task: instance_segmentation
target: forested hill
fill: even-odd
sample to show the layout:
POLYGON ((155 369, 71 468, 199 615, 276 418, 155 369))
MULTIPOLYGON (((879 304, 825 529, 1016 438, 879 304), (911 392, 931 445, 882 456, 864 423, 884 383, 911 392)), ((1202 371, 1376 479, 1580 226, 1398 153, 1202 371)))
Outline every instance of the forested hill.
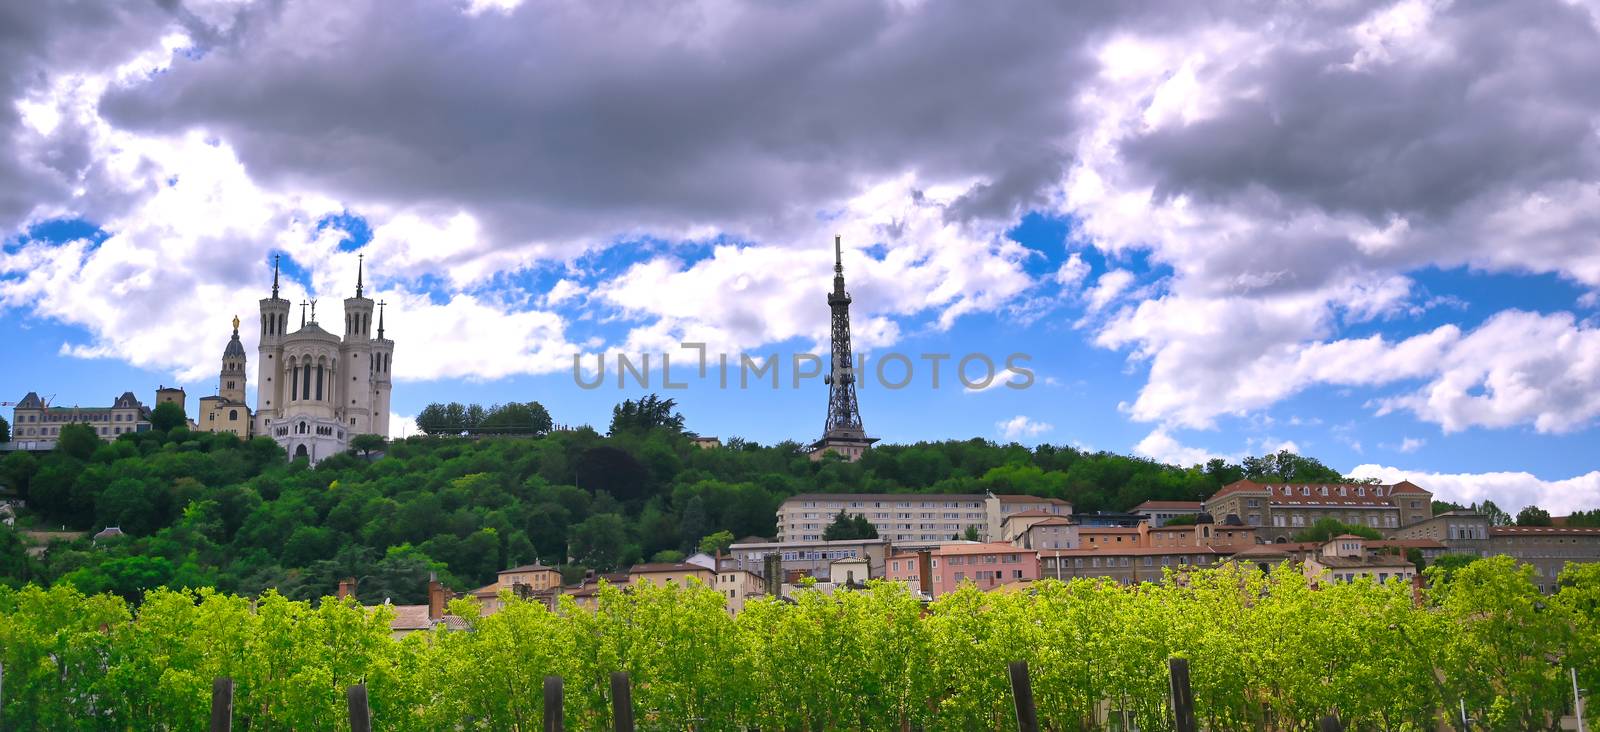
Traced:
POLYGON ((290 597, 313 598, 333 593, 339 578, 357 576, 363 597, 418 602, 431 570, 458 591, 488 584, 499 569, 535 561, 604 571, 647 558, 673 558, 720 530, 737 537, 774 535, 775 509, 785 497, 802 492, 967 492, 1026 493, 1070 500, 1079 511, 1124 510, 1146 499, 1198 500, 1236 478, 1325 480, 1339 477, 1316 460, 1288 454, 1180 468, 1110 453, 1086 453, 1069 447, 1002 445, 979 439, 905 445, 879 444, 858 463, 812 462, 794 441, 765 446, 734 438, 721 450, 694 447, 670 400, 619 404, 608 436, 589 428, 512 436, 421 436, 326 459, 314 468, 290 461, 270 439, 187 432, 184 428, 123 435, 111 443, 65 432, 56 451, 42 455, 15 453, 0 461, 0 482, 28 501, 17 528, 94 530, 118 525, 130 536, 93 545, 86 539, 55 547, 39 560, 26 558, 17 534, 0 527, 0 583, 68 581, 86 591, 110 590, 131 598, 157 585, 219 588, 250 595, 274 586, 290 597))

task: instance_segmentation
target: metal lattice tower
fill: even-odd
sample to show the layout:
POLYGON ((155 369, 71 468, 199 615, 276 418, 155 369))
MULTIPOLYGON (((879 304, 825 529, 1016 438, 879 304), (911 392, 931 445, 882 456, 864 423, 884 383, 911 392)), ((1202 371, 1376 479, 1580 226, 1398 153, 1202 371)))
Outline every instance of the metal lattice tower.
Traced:
POLYGON ((835 245, 836 260, 832 292, 827 296, 831 312, 831 370, 824 380, 829 386, 829 398, 824 437, 864 437, 864 429, 859 411, 855 388, 856 380, 851 344, 849 310, 851 299, 845 288, 842 264, 842 250, 841 237, 836 236, 835 245))

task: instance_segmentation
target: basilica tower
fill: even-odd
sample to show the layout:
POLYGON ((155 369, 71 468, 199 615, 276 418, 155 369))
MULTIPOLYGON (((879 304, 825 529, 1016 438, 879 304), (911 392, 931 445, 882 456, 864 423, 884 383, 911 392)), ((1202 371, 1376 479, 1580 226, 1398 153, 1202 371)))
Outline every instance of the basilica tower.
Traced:
POLYGON ((832 291, 827 298, 831 313, 831 366, 825 380, 829 387, 828 407, 823 437, 811 446, 811 459, 820 460, 828 452, 835 452, 851 462, 858 460, 876 439, 866 436, 859 410, 856 394, 856 377, 851 345, 849 311, 851 298, 846 290, 842 264, 842 239, 836 235, 835 246, 836 258, 832 291))

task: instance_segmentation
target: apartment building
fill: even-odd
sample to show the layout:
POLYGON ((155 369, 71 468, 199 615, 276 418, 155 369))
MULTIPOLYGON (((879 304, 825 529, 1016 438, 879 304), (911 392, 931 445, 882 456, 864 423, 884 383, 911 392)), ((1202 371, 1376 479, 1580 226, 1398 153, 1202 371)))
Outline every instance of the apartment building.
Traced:
POLYGON ((69 424, 80 423, 89 425, 102 440, 111 440, 124 433, 149 431, 151 410, 140 403, 131 391, 115 398, 109 407, 64 407, 47 405, 35 392, 29 392, 14 408, 12 423, 12 441, 19 443, 53 442, 59 437, 61 428, 69 424))
POLYGON ((1324 518, 1332 518, 1348 524, 1361 525, 1382 530, 1393 530, 1432 518, 1432 494, 1409 481, 1402 481, 1393 485, 1320 483, 1264 484, 1242 479, 1227 485, 1203 503, 1205 511, 1215 517, 1237 516, 1246 525, 1255 529, 1258 537, 1267 542, 1288 542, 1292 536, 1324 518))
POLYGON ((1147 500, 1134 507, 1130 512, 1143 517, 1154 527, 1164 527, 1171 519, 1187 516, 1197 516, 1204 511, 1201 501, 1181 501, 1147 500))
POLYGON ((478 600, 484 613, 497 612, 501 607, 499 593, 504 590, 527 600, 540 600, 553 609, 555 605, 554 598, 561 593, 562 577, 558 569, 537 563, 500 571, 495 582, 472 591, 471 595, 478 600))
POLYGON ((1004 518, 1015 513, 1038 511, 1065 516, 1071 515, 1071 503, 1057 499, 1015 495, 973 494, 800 494, 785 500, 777 512, 779 542, 821 540, 826 528, 840 512, 863 516, 874 525, 880 537, 898 545, 931 545, 963 538, 970 527, 981 538, 999 540, 1004 518))
POLYGON ((741 568, 736 562, 724 560, 719 568, 712 584, 715 589, 724 596, 729 613, 739 613, 747 601, 765 595, 765 584, 759 574, 741 568))
POLYGON ((886 579, 905 583, 915 591, 920 591, 935 598, 954 591, 964 583, 972 583, 980 589, 987 590, 1005 584, 1039 579, 1038 553, 1006 543, 957 542, 943 545, 917 553, 897 553, 889 557, 886 579))
POLYGON ((867 560, 872 576, 883 577, 884 563, 890 551, 890 541, 883 538, 873 539, 822 541, 742 541, 729 546, 729 557, 745 570, 760 574, 764 573, 765 557, 770 554, 778 554, 781 567, 785 574, 796 571, 823 581, 831 579, 831 564, 835 561, 845 559, 867 560))
POLYGON ((1488 554, 1503 554, 1514 557, 1518 562, 1534 566, 1535 581, 1541 592, 1552 593, 1558 589, 1558 577, 1568 563, 1584 563, 1600 561, 1600 528, 1541 526, 1493 526, 1488 529, 1489 539, 1487 549, 1488 554))
POLYGON ((1040 552, 1041 577, 1065 580, 1079 578, 1106 577, 1123 584, 1160 581, 1167 569, 1182 571, 1194 567, 1211 567, 1229 556, 1228 551, 1205 546, 1169 547, 1141 546, 1133 542, 1081 545, 1078 549, 1040 552))

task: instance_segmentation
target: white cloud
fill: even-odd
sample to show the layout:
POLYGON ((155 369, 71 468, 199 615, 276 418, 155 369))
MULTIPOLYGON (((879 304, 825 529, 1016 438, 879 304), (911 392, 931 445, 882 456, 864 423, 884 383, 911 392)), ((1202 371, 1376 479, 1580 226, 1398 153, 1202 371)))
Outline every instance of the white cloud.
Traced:
POLYGON ((1036 437, 1053 429, 1053 425, 1021 415, 1018 415, 1010 419, 997 422, 995 427, 1004 439, 1013 440, 1036 437))
POLYGON ((1434 493, 1434 499, 1466 505, 1489 500, 1513 514, 1526 505, 1537 505, 1557 515, 1600 508, 1600 470, 1562 480, 1545 480, 1526 472, 1454 473, 1433 473, 1372 464, 1362 464, 1352 469, 1348 475, 1357 478, 1376 478, 1386 483, 1408 480, 1434 493))
POLYGON ((1399 445, 1393 448, 1399 452, 1408 454, 1418 451, 1426 444, 1426 440, 1419 438, 1405 437, 1399 445))
POLYGON ((1054 279, 1065 290, 1076 290, 1086 279, 1090 273, 1090 265, 1083 261, 1081 253, 1074 251, 1055 273, 1054 279))
POLYGON ((415 416, 405 416, 391 411, 390 415, 388 439, 395 440, 421 434, 415 423, 415 416))
POLYGON ((1099 277, 1096 284, 1085 293, 1088 310, 1092 313, 1100 310, 1113 301, 1133 283, 1135 278, 1133 274, 1126 270, 1117 269, 1106 272, 1099 277))
POLYGON ((1157 428, 1133 446, 1133 453, 1163 463, 1185 467, 1206 463, 1213 458, 1224 457, 1201 448, 1184 446, 1171 436, 1165 428, 1157 428))

